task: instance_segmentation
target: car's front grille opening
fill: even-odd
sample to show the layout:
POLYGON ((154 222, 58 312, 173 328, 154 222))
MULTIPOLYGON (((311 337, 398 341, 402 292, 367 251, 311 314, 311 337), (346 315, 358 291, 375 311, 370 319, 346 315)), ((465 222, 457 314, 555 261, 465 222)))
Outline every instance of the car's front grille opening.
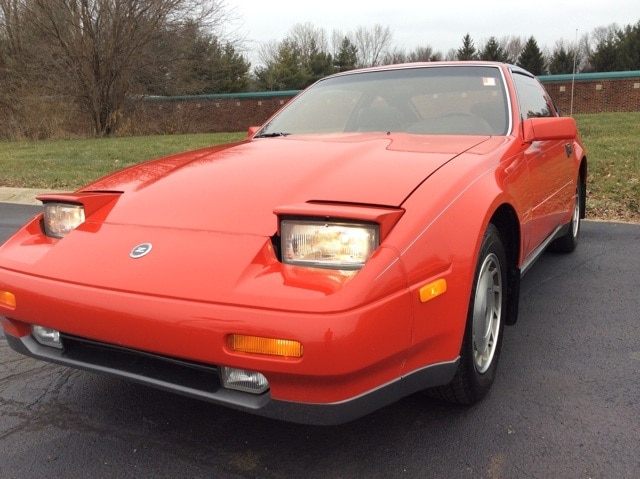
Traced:
POLYGON ((92 365, 122 372, 129 376, 137 376, 175 385, 186 388, 212 393, 220 389, 219 369, 215 366, 168 357, 94 341, 65 334, 60 334, 64 348, 63 357, 86 364, 92 365))

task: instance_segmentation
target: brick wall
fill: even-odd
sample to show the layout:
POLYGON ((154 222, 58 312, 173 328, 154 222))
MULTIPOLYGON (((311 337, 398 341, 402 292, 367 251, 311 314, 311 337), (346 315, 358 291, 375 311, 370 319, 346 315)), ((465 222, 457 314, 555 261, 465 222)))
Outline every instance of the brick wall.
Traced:
POLYGON ((138 103, 126 114, 121 130, 128 130, 132 134, 170 134, 247 131, 248 127, 260 125, 295 95, 298 91, 247 93, 185 97, 153 98, 138 103))
MULTIPOLYGON (((120 133, 141 134, 167 134, 246 131, 249 126, 260 125, 297 93, 296 91, 250 93, 163 98, 153 98, 137 103, 125 116, 120 133)), ((630 72, 577 74, 575 78, 575 87, 573 99, 573 113, 623 112, 640 111, 640 71, 630 72)), ((572 75, 541 76, 540 78, 561 111, 565 114, 569 114, 571 106, 572 75)))
MULTIPOLYGON (((573 99, 573 113, 626 112, 640 111, 640 71, 628 72, 580 74, 576 75, 573 99)), ((549 75, 539 77, 563 114, 569 114, 571 107, 572 75, 549 75)))

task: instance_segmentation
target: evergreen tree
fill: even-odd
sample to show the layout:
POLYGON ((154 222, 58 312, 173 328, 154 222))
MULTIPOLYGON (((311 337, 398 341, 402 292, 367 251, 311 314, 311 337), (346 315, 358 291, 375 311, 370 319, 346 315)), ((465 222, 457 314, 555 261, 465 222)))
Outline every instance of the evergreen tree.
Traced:
POLYGON ((527 70, 534 75, 544 75, 546 72, 545 61, 541 51, 534 37, 532 35, 526 43, 524 48, 517 61, 517 65, 527 70))
POLYGON ((608 27, 597 31, 598 37, 595 49, 589 56, 590 70, 600 72, 623 71, 636 70, 640 69, 640 22, 634 25, 628 25, 620 30, 615 24, 608 27))
POLYGON ((306 68, 309 73, 309 84, 310 84, 330 74, 334 73, 334 67, 332 55, 319 49, 315 41, 312 41, 311 44, 308 58, 306 60, 306 68))
POLYGON ((186 95, 240 92, 247 88, 250 65, 231 42, 221 42, 219 38, 207 32, 205 28, 195 22, 187 20, 176 28, 159 33, 159 40, 151 47, 147 56, 149 63, 157 63, 156 69, 141 69, 136 71, 135 79, 146 94, 157 95, 186 95))
POLYGON ((565 45, 560 44, 554 51, 550 59, 548 68, 549 74, 555 75, 556 74, 568 74, 573 73, 574 65, 574 61, 577 64, 575 57, 576 51, 575 47, 568 50, 563 46, 565 45))
POLYGON ((457 60, 464 61, 476 60, 478 56, 474 43, 469 34, 467 33, 463 38, 463 43, 462 47, 457 50, 456 56, 457 60))
POLYGON ((594 32, 597 36, 597 42, 594 50, 589 56, 590 70, 598 72, 607 72, 620 70, 618 44, 620 31, 616 25, 611 25, 608 27, 599 29, 594 32))
POLYGON ((358 59, 357 54, 357 47, 345 36, 342 41, 340 48, 334 60, 334 64, 337 71, 340 72, 351 70, 356 68, 358 59))
MULTIPOLYGON (((305 88, 319 79, 335 72, 336 70, 333 57, 327 50, 324 30, 315 28, 310 24, 297 24, 283 41, 265 44, 261 50, 261 57, 263 64, 254 70, 258 90, 297 90, 305 88)), ((345 51, 349 50, 345 46, 345 51)))
POLYGON ((281 90, 295 90, 302 89, 310 83, 311 79, 310 73, 305 67, 301 49, 297 43, 287 38, 279 44, 277 52, 277 57, 266 66, 257 68, 255 71, 258 82, 263 89, 274 91, 281 90))
POLYGON ((618 45, 620 58, 619 59, 619 66, 621 71, 640 70, 640 21, 634 25, 629 25, 620 31, 618 45))
POLYGON ((486 61, 495 61, 509 63, 509 56, 507 52, 501 46, 496 38, 492 36, 488 41, 480 53, 479 56, 480 59, 486 61))
POLYGON ((249 77, 250 63, 240 54, 236 50, 233 44, 227 42, 224 47, 218 50, 219 54, 217 58, 218 62, 214 81, 211 85, 211 90, 207 93, 236 93, 246 91, 249 83, 249 77))

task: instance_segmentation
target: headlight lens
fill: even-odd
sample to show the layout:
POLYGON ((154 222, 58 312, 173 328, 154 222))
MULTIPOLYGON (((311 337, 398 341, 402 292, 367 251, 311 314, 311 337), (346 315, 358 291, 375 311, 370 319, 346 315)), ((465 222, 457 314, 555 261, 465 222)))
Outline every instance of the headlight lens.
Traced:
POLYGON ((338 269, 358 269, 362 267, 377 248, 379 243, 378 224, 356 223, 343 223, 308 220, 290 220, 284 219, 281 223, 282 258, 285 263, 291 264, 338 269))
POLYGON ((50 237, 61 238, 76 228, 85 221, 84 207, 82 205, 61 203, 45 203, 44 208, 44 226, 45 234, 50 237))

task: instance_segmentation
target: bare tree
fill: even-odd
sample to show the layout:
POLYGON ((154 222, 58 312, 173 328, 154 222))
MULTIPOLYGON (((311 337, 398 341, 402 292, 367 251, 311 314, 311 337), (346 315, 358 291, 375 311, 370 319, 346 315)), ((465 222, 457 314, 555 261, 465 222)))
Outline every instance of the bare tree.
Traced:
POLYGON ((258 57, 261 63, 266 66, 270 65, 277 61, 278 55, 279 41, 275 40, 269 40, 271 41, 264 42, 259 45, 258 52, 258 57))
POLYGON ((352 43, 357 47, 358 63, 358 67, 368 67, 380 65, 383 61, 385 55, 391 47, 392 41, 392 33, 389 27, 384 27, 377 23, 373 28, 367 28, 362 26, 358 27, 352 35, 352 43))
POLYGON ((507 55, 507 62, 510 63, 515 64, 523 49, 525 44, 526 40, 521 37, 513 36, 506 36, 499 40, 499 43, 507 55))
MULTIPOLYGON (((338 29, 333 29, 331 33, 331 37, 330 41, 331 47, 331 53, 334 58, 338 56, 342 47, 343 42, 345 38, 350 38, 344 32, 338 29)), ((350 43, 352 41, 349 39, 350 43)))
POLYGON ((585 33, 578 39, 577 44, 577 48, 582 61, 580 63, 578 66, 578 71, 582 72, 591 70, 590 57, 592 53, 592 48, 590 42, 590 37, 588 33, 585 33))
POLYGON ((326 31, 320 27, 315 27, 310 23, 296 23, 288 32, 285 38, 281 41, 275 40, 271 40, 260 44, 258 50, 258 57, 262 65, 267 67, 278 62, 282 43, 287 42, 296 46, 300 54, 304 58, 308 58, 317 51, 328 52, 328 44, 326 31))
POLYGON ((448 50, 444 58, 445 61, 452 61, 457 60, 457 54, 458 54, 457 50, 452 48, 448 50))
POLYGON ((611 40, 616 37, 617 33, 620 29, 619 25, 616 23, 612 23, 605 26, 596 27, 592 32, 590 36, 590 41, 594 47, 596 45, 599 43, 603 43, 611 40))
POLYGON ((41 37, 49 59, 49 71, 56 75, 67 94, 86 112, 91 116, 95 134, 100 136, 112 134, 116 129, 127 99, 134 93, 134 80, 139 71, 153 61, 149 54, 149 46, 158 40, 161 33, 187 20, 200 22, 214 28, 226 20, 227 14, 223 0, 148 0, 143 2, 134 0, 23 0, 28 11, 28 19, 41 37))
POLYGON ((45 89, 39 78, 46 78, 42 64, 45 59, 37 37, 28 33, 24 0, 0 0, 0 112, 0 138, 9 139, 29 137, 40 138, 49 136, 60 115, 53 119, 47 110, 51 108, 50 102, 43 101, 45 89))
POLYGON ((435 51, 432 46, 428 45, 424 47, 418 47, 408 54, 408 61, 413 62, 428 62, 439 61, 443 58, 442 53, 435 51))
POLYGON ((317 51, 328 52, 328 43, 326 31, 323 28, 314 26, 308 22, 303 24, 299 23, 294 25, 286 37, 295 42, 299 47, 303 56, 308 57, 317 51))
POLYGON ((380 64, 385 65, 389 65, 406 63, 409 61, 407 55, 405 51, 399 48, 394 48, 394 49, 385 53, 380 64))
POLYGON ((0 31, 2 34, 2 39, 3 47, 0 51, 1 59, 6 59, 7 56, 15 53, 20 50, 21 46, 19 31, 22 29, 20 12, 21 0, 0 0, 0 31))

